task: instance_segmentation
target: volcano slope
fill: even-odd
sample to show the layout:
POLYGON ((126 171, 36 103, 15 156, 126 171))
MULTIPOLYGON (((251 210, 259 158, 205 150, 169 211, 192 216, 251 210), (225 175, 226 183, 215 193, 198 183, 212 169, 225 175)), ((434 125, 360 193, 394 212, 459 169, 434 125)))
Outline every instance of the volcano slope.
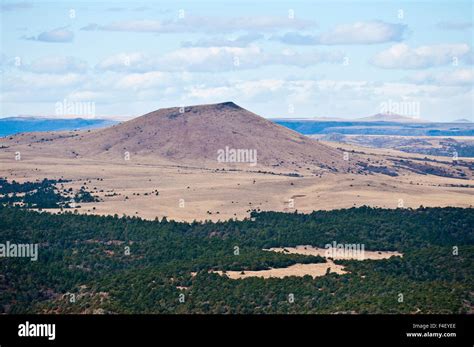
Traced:
POLYGON ((472 160, 453 161, 392 151, 386 151, 319 142, 287 129, 246 110, 231 102, 217 104, 161 109, 105 129, 63 132, 25 133, 0 139, 0 177, 21 182, 47 178, 72 180, 64 184, 66 189, 84 187, 99 198, 99 202, 82 203, 76 207, 80 213, 137 215, 149 219, 165 217, 178 220, 212 220, 247 217, 252 209, 282 211, 331 209, 365 205, 385 207, 452 206, 470 207, 473 200, 472 160))

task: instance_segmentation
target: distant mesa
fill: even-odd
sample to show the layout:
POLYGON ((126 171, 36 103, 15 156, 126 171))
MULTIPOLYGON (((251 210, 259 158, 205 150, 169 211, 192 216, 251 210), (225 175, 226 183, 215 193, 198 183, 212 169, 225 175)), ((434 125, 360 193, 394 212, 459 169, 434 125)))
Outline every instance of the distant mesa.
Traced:
POLYGON ((456 123, 472 123, 473 121, 463 118, 459 119, 457 119, 451 122, 456 123))
POLYGON ((405 123, 429 123, 429 121, 420 118, 412 117, 391 113, 381 113, 370 116, 358 118, 352 118, 330 117, 325 116, 323 117, 301 118, 277 118, 271 119, 277 123, 284 122, 382 122, 405 123))
POLYGON ((315 117, 314 120, 325 121, 347 121, 347 119, 336 117, 331 117, 324 116, 320 117, 315 117))
POLYGON ((406 116, 397 114, 389 113, 380 113, 368 117, 364 117, 356 119, 355 121, 368 122, 388 122, 409 123, 424 123, 428 121, 419 118, 406 116))
POLYGON ((278 117, 274 118, 271 118, 271 120, 278 123, 281 122, 289 121, 294 122, 296 121, 301 122, 335 122, 350 121, 347 119, 336 117, 332 117, 322 116, 320 117, 300 118, 295 117, 289 118, 282 118, 278 117))

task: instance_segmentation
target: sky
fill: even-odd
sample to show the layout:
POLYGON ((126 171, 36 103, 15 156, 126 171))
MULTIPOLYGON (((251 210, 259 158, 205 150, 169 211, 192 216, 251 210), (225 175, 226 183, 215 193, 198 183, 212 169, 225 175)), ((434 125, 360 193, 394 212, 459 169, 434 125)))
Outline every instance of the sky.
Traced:
POLYGON ((251 111, 268 118, 295 118, 336 117, 350 119, 381 113, 392 113, 435 121, 448 121, 464 118, 474 121, 474 34, 472 1, 222 1, 104 1, 100 2, 84 1, 14 1, 2 0, 0 10, 1 29, 0 66, 1 74, 0 117, 27 115, 63 118, 68 117, 128 119, 162 108, 232 101, 251 111))

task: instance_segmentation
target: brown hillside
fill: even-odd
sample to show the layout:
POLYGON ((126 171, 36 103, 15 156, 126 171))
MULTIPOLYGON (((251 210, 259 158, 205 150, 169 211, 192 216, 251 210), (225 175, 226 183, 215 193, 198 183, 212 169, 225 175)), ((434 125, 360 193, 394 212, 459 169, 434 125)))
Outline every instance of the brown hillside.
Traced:
MULTIPOLYGON (((181 163, 214 164, 222 166, 218 161, 218 150, 233 149, 256 150, 258 166, 272 167, 321 169, 331 171, 347 171, 350 162, 344 160, 342 151, 325 145, 274 123, 246 110, 231 102, 226 103, 192 106, 181 109, 177 107, 161 109, 108 128, 91 131, 84 131, 59 135, 55 134, 50 135, 50 142, 45 134, 39 135, 47 139, 35 143, 35 147, 50 152, 53 146, 55 155, 77 157, 123 158, 125 152, 129 152, 132 159, 136 156, 141 158, 164 159, 168 161, 181 163)), ((28 138, 24 138, 20 135, 13 138, 20 143, 32 142, 31 134, 26 134, 28 138)))

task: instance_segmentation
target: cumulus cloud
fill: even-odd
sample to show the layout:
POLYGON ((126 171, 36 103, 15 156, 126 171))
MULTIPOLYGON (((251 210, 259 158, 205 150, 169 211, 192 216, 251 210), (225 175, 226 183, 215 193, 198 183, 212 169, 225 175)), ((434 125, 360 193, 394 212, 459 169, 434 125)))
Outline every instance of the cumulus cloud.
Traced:
POLYGON ((115 96, 113 92, 107 91, 101 91, 81 90, 74 90, 67 93, 64 98, 69 101, 81 101, 110 102, 115 96))
POLYGON ((407 80, 414 83, 427 84, 433 84, 451 86, 474 86, 474 71, 471 69, 454 69, 454 70, 438 72, 419 72, 406 78, 407 80))
POLYGON ((86 80, 86 76, 74 73, 60 74, 48 74, 22 73, 24 74, 5 75, 4 80, 3 89, 8 90, 16 90, 20 91, 35 90, 40 90, 45 89, 50 90, 81 86, 86 80))
POLYGON ((97 65, 97 69, 113 71, 138 72, 144 72, 157 70, 162 71, 193 71, 208 72, 252 69, 264 66, 275 65, 287 65, 305 67, 321 63, 341 63, 344 55, 340 52, 315 51, 306 53, 298 53, 290 51, 285 51, 278 53, 268 53, 256 46, 251 46, 247 47, 200 47, 182 48, 168 53, 158 57, 139 52, 129 53, 122 53, 109 57, 105 59, 97 65))
POLYGON ((330 31, 319 34, 304 34, 297 32, 289 32, 281 36, 276 36, 272 38, 287 44, 298 45, 322 45, 365 44, 376 44, 388 42, 401 41, 407 33, 407 25, 387 23, 382 21, 368 21, 366 22, 357 22, 349 24, 342 24, 337 26, 330 31))
POLYGON ((347 116, 352 117, 373 112, 379 112, 380 104, 388 100, 401 101, 415 101, 420 103, 422 114, 433 119, 435 115, 441 117, 439 110, 445 109, 446 105, 455 112, 462 114, 470 112, 466 102, 473 94, 464 86, 451 86, 429 85, 406 82, 370 82, 358 80, 333 80, 329 79, 311 80, 265 79, 261 80, 235 80, 225 81, 220 85, 190 85, 184 87, 183 98, 191 103, 210 103, 222 100, 235 100, 241 104, 252 103, 256 112, 269 116, 284 115, 292 117, 297 116, 347 116), (290 104, 294 106, 296 113, 286 113, 290 104), (277 109, 277 115, 269 113, 269 108, 273 112, 277 109))
POLYGON ((261 80, 237 81, 233 81, 230 83, 218 86, 210 86, 194 85, 185 87, 184 90, 188 98, 193 99, 205 100, 226 99, 235 99, 238 97, 247 101, 262 101, 274 96, 279 93, 286 91, 286 84, 285 80, 277 79, 263 79, 261 80))
POLYGON ((96 68, 100 70, 111 71, 121 71, 142 72, 156 70, 155 66, 156 62, 155 58, 140 52, 133 52, 129 53, 121 53, 107 57, 97 64, 96 68))
POLYGON ((420 46, 415 48, 411 48, 404 43, 396 44, 385 50, 375 55, 371 60, 372 64, 378 67, 388 69, 420 69, 450 64, 455 64, 461 61, 467 62, 471 57, 472 53, 468 44, 444 44, 425 46, 420 46))
POLYGON ((88 31, 118 31, 141 32, 166 32, 166 26, 161 21, 151 20, 136 20, 134 21, 126 21, 116 22, 105 25, 100 25, 93 23, 81 28, 81 30, 88 31))
POLYGON ((67 56, 46 56, 38 59, 24 66, 24 69, 32 72, 39 73, 55 73, 60 74, 72 72, 83 73, 87 71, 88 67, 87 63, 77 58, 67 56))
POLYGON ((301 30, 316 25, 312 21, 300 19, 291 19, 287 17, 256 16, 250 17, 232 17, 228 18, 218 17, 208 17, 186 16, 184 18, 172 20, 138 20, 120 21, 102 25, 92 23, 80 29, 88 31, 114 31, 137 32, 162 33, 195 32, 226 32, 246 30, 247 31, 251 30, 268 31, 288 28, 301 30))
POLYGON ((128 74, 119 78, 116 83, 116 87, 120 89, 131 90, 138 90, 145 89, 154 88, 177 82, 175 77, 174 80, 171 76, 159 71, 150 71, 152 72, 140 73, 136 73, 128 74))
POLYGON ((201 39, 194 42, 188 41, 182 42, 181 45, 183 47, 225 47, 223 46, 232 47, 243 47, 248 45, 256 41, 264 38, 264 35, 257 33, 249 33, 247 34, 241 35, 233 39, 218 37, 201 39))
POLYGON ((74 33, 70 30, 65 27, 61 28, 54 29, 50 31, 43 32, 36 36, 25 37, 25 39, 29 40, 45 42, 61 43, 68 42, 72 42, 74 39, 74 33))
POLYGON ((234 78, 222 80, 207 74, 204 79, 201 74, 155 71, 136 73, 104 71, 99 73, 77 74, 38 74, 27 72, 6 75, 4 90, 0 98, 3 102, 12 103, 19 107, 26 102, 34 102, 49 103, 52 110, 54 103, 63 99, 93 101, 115 113, 130 112, 137 115, 151 110, 158 105, 194 104, 216 102, 223 100, 234 100, 239 103, 252 103, 252 110, 267 116, 272 116, 285 114, 289 104, 295 105, 296 113, 287 116, 307 116, 322 115, 333 116, 365 114, 372 109, 376 112, 381 102, 389 100, 418 101, 422 106, 422 113, 430 117, 443 117, 441 110, 451 109, 454 113, 461 114, 469 113, 469 107, 472 96, 472 87, 467 82, 472 79, 472 72, 461 71, 453 76, 447 74, 436 76, 420 75, 418 80, 399 82, 371 82, 360 80, 347 80, 282 78, 244 79, 234 78), (459 82, 464 80, 466 84, 459 82))

